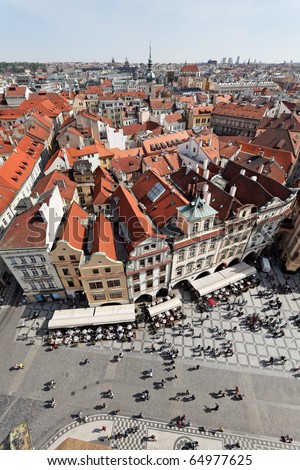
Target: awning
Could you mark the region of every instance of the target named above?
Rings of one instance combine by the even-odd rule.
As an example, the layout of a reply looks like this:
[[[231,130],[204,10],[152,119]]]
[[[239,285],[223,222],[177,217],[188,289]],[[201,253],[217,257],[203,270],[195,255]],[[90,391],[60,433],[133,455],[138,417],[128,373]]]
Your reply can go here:
[[[88,326],[93,326],[116,323],[126,323],[135,321],[135,313],[134,304],[124,304],[126,305],[107,306],[92,308],[69,309],[63,310],[55,310],[52,317],[48,324],[48,329],[55,329]]]
[[[256,268],[253,267],[244,262],[235,265],[227,268],[220,271],[196,280],[190,282],[194,289],[198,291],[201,296],[205,295],[209,293],[227,286],[232,283],[239,281],[251,275],[256,273]]]
[[[135,322],[135,304],[126,304],[124,305],[110,306],[96,307],[95,310],[94,320],[93,324],[98,325],[105,324],[120,323]]]
[[[175,308],[178,307],[182,307],[182,303],[180,299],[176,297],[175,297],[170,300],[159,303],[157,305],[148,308],[148,311],[151,317],[153,317],[159,314]]]
[[[92,325],[93,322],[94,308],[81,308],[79,309],[74,309],[58,310],[54,311],[52,318],[48,324],[48,329],[57,329],[64,328],[85,326]]]
[[[216,305],[216,301],[212,298],[209,298],[207,301],[208,305],[213,307],[214,306]]]

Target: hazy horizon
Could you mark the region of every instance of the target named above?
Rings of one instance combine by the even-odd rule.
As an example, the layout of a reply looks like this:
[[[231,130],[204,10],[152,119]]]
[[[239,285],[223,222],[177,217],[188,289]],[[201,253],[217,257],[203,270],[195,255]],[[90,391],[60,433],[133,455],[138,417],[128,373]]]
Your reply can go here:
[[[293,0],[279,1],[243,0],[229,0],[226,4],[220,0],[215,0],[213,7],[203,0],[187,0],[183,3],[178,0],[153,0],[147,4],[136,0],[112,0],[108,3],[101,0],[87,0],[83,2],[76,0],[53,1],[39,0],[0,0],[3,14],[2,33],[8,39],[2,54],[2,61],[9,62],[110,62],[112,57],[118,62],[124,62],[127,56],[130,63],[143,63],[147,62],[150,40],[152,45],[152,58],[154,63],[199,63],[212,59],[221,62],[223,57],[232,57],[234,63],[239,55],[241,64],[245,61],[268,63],[300,62],[298,19],[300,15],[300,2]]]

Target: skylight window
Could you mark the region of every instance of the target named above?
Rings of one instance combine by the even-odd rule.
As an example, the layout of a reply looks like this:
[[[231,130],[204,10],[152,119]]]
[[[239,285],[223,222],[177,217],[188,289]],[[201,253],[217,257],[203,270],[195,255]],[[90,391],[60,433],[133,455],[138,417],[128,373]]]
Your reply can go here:
[[[152,202],[154,202],[165,192],[165,188],[160,184],[162,183],[157,182],[147,194],[147,195]]]

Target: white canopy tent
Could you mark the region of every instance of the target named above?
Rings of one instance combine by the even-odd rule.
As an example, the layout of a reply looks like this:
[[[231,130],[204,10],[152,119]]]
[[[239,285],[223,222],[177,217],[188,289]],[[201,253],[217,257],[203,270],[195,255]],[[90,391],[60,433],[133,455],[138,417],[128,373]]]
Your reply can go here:
[[[52,318],[48,324],[48,329],[56,329],[74,327],[78,327],[92,325],[93,323],[94,308],[81,308],[79,309],[74,309],[58,310],[54,311]]]
[[[97,307],[95,308],[94,323],[96,325],[118,323],[126,323],[135,321],[135,304],[126,304],[124,305],[111,306]]]
[[[195,290],[197,290],[201,296],[208,294],[213,291],[218,290],[227,286],[232,283],[239,281],[251,275],[256,273],[256,268],[253,267],[244,262],[243,262],[236,265],[226,268],[223,270],[193,281],[190,281]]]
[[[148,311],[151,317],[153,317],[159,314],[178,307],[182,307],[182,303],[181,300],[175,297],[167,301],[162,302],[152,307],[148,307]]]
[[[92,326],[119,323],[135,322],[135,313],[134,304],[124,304],[126,305],[109,306],[90,308],[71,309],[61,310],[56,310],[48,324],[48,329],[55,329],[88,326]]]

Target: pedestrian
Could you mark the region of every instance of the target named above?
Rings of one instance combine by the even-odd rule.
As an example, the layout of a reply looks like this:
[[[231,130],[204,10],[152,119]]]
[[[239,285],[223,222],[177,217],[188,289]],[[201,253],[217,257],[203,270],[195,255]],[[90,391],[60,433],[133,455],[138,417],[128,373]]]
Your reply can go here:
[[[216,402],[216,404],[214,408],[213,407],[214,411],[218,411],[219,410],[219,406]]]
[[[90,363],[90,361],[87,357],[84,362],[84,364],[86,364]]]
[[[196,366],[196,370],[199,370],[200,366],[199,364]]]
[[[189,395],[190,394],[189,390],[186,390],[186,393],[184,394]]]
[[[175,373],[174,378],[175,379],[177,379],[177,375]]]

